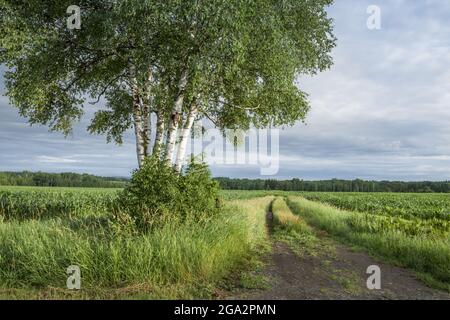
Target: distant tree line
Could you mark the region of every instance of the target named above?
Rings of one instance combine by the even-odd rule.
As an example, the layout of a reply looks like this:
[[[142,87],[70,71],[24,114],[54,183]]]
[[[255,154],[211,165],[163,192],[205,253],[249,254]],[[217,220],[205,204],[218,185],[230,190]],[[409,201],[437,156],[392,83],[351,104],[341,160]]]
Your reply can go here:
[[[56,173],[34,172],[22,171],[24,172],[0,172],[0,185],[7,186],[31,186],[54,187],[86,187],[109,188],[119,188],[125,186],[127,179],[123,178],[101,177],[87,174],[67,173]]]
[[[428,181],[414,182],[390,181],[368,181],[359,179],[351,180],[342,180],[338,179],[314,181],[307,181],[296,178],[289,180],[261,179],[235,179],[223,177],[214,178],[219,182],[222,189],[229,190],[271,190],[294,191],[337,192],[400,192],[423,193],[427,192],[444,193],[450,193],[450,181],[432,182]],[[129,180],[128,178],[109,177],[103,177],[86,174],[68,173],[51,173],[22,171],[24,172],[0,172],[0,185],[7,186],[34,186],[57,187],[86,187],[109,188],[120,188],[125,186]]]
[[[258,179],[234,179],[221,177],[215,179],[219,182],[222,189],[237,190],[272,190],[295,191],[337,192],[400,192],[423,193],[427,192],[446,193],[450,192],[450,181],[432,182],[427,181],[417,182],[387,181],[367,181],[358,179],[354,180],[341,180],[337,179],[317,181],[307,181],[296,178],[290,180]]]

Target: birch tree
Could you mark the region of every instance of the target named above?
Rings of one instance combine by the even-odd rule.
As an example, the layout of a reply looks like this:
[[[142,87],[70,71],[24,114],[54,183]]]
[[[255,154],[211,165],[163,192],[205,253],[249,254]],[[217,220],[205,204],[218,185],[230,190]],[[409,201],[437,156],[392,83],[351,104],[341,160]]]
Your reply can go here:
[[[327,17],[326,8],[332,0],[253,0],[196,0],[190,1],[168,0],[78,0],[82,15],[81,30],[67,29],[67,7],[72,4],[72,0],[30,0],[24,1],[0,0],[0,60],[8,69],[5,75],[7,93],[11,103],[32,124],[44,124],[67,135],[75,122],[81,118],[88,103],[100,105],[88,129],[91,133],[105,134],[108,142],[123,143],[123,136],[129,129],[134,129],[138,165],[152,155],[181,171],[191,130],[195,120],[206,119],[221,129],[247,129],[252,126],[259,127],[290,125],[305,118],[310,107],[306,93],[302,92],[295,81],[301,74],[313,74],[332,66],[330,53],[335,44],[331,20]],[[152,117],[155,121],[155,139],[151,142]]]

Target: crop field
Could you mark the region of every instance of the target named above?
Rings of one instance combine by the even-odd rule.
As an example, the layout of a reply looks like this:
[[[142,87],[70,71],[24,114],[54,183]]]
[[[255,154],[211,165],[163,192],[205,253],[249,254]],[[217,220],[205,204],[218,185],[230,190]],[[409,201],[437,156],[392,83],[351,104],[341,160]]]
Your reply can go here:
[[[52,217],[95,215],[100,216],[108,213],[111,206],[116,199],[121,189],[103,188],[68,188],[36,187],[12,187],[0,186],[0,217],[6,220],[13,219],[17,220],[36,219]],[[267,196],[273,194],[282,194],[282,192],[256,191],[234,191],[222,190],[221,194],[224,200],[242,200]]]
[[[450,222],[450,194],[436,194],[384,193],[311,193],[301,194],[306,198],[313,201],[324,202],[342,209],[392,216],[398,216],[407,219],[442,219]]]
[[[301,196],[288,196],[288,203],[294,212],[305,219],[310,225],[323,230],[345,242],[363,248],[371,253],[395,264],[415,270],[420,278],[429,284],[450,292],[450,220],[447,212],[450,202],[449,196],[445,194],[397,194],[375,193],[360,194],[352,193],[301,193]]]
[[[287,198],[287,203],[295,216],[284,214],[289,209],[279,200],[274,202],[274,219],[286,227],[280,234],[296,241],[293,246],[307,244],[312,234],[310,227],[321,229],[349,244],[355,245],[396,264],[415,270],[426,283],[450,292],[450,197],[445,194],[332,193],[279,192],[261,191],[220,191],[225,204],[222,214],[201,221],[171,222],[149,234],[142,235],[118,233],[110,223],[113,218],[111,209],[121,189],[9,187],[0,187],[0,297],[8,297],[65,298],[66,268],[70,265],[79,265],[83,271],[83,298],[115,298],[124,296],[151,298],[210,298],[217,284],[230,274],[251,262],[252,258],[267,242],[265,214],[274,197]],[[285,233],[292,228],[302,230],[302,236]],[[49,293],[48,288],[61,288],[57,290]]]
[[[450,196],[446,194],[403,194],[381,193],[304,193],[303,195],[307,200],[322,202],[344,210],[356,211],[362,213],[358,218],[365,219],[367,225],[374,229],[393,230],[400,230],[411,235],[417,235],[424,234],[429,236],[446,237],[450,234]]]
[[[67,216],[100,215],[107,213],[110,206],[116,198],[120,189],[69,188],[49,188],[27,187],[0,187],[0,217],[6,220],[12,219],[17,220],[36,219]]]

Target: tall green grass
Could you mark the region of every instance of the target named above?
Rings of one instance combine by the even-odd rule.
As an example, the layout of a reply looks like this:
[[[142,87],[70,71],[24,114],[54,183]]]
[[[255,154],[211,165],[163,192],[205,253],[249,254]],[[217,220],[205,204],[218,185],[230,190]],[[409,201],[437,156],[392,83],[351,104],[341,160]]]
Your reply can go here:
[[[399,265],[415,270],[421,278],[430,284],[450,292],[450,237],[431,237],[426,234],[412,235],[401,229],[388,228],[384,230],[380,228],[371,228],[365,219],[360,218],[361,213],[341,210],[328,205],[310,201],[300,197],[288,197],[288,203],[293,212],[304,218],[309,224],[322,229],[348,243],[363,247],[373,254],[384,258]],[[378,219],[375,215],[370,219]]]
[[[175,222],[153,230],[147,234],[137,235],[116,235],[105,217],[52,218],[54,219],[0,222],[0,288],[46,288],[53,287],[64,288],[66,284],[66,268],[71,265],[78,265],[82,271],[82,288],[123,288],[142,285],[149,289],[149,298],[210,298],[212,287],[252,255],[253,251],[266,240],[265,211],[272,198],[266,197],[251,200],[235,201],[227,205],[223,212],[211,218],[198,221],[189,220],[183,223]]]

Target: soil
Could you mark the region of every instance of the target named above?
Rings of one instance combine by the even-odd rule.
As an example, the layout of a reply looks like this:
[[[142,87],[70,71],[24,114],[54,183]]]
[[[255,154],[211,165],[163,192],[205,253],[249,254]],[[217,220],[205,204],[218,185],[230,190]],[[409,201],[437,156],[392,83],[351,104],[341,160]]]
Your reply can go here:
[[[322,250],[317,254],[299,254],[295,252],[284,242],[272,240],[273,249],[269,257],[265,257],[265,267],[258,271],[259,275],[265,277],[269,282],[268,289],[240,289],[229,298],[234,299],[315,300],[332,300],[370,299],[409,300],[413,299],[428,300],[442,299],[450,300],[450,294],[429,287],[418,279],[412,271],[384,263],[373,258],[367,254],[336,242],[323,232],[317,232],[318,239],[332,250]],[[372,265],[380,266],[381,273],[381,289],[368,290],[366,283],[367,279],[371,274],[366,274],[367,267]],[[268,213],[268,228],[271,233],[271,214]]]

